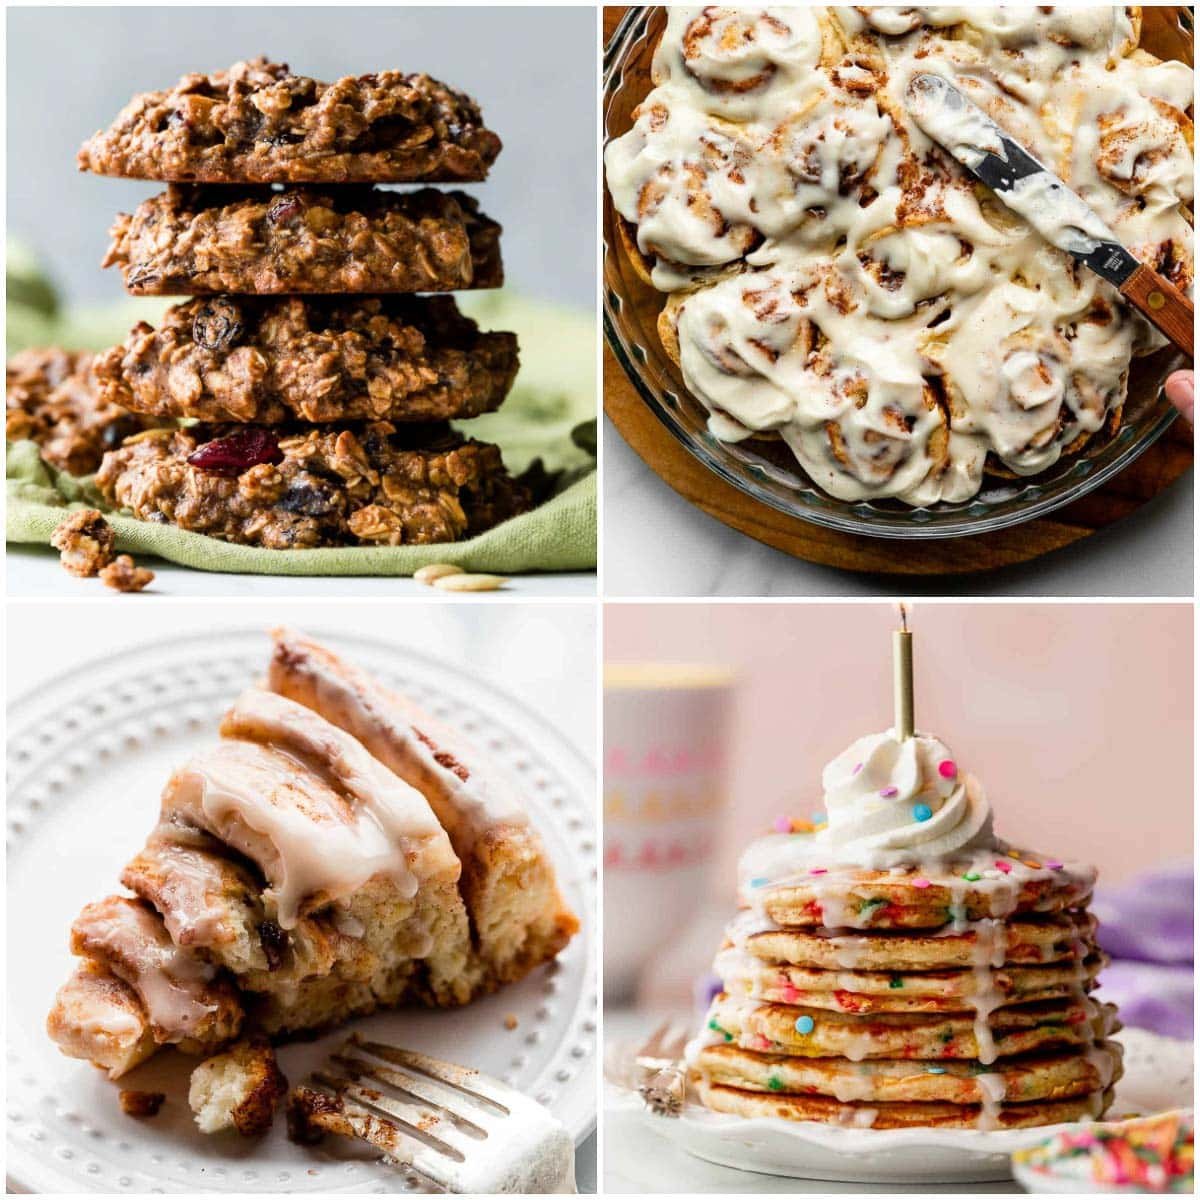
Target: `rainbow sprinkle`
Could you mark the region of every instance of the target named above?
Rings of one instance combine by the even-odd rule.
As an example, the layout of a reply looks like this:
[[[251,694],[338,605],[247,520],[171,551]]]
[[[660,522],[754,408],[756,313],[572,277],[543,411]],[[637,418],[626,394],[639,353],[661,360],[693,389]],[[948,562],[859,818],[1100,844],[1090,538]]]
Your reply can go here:
[[[995,865],[996,869],[1005,874],[1010,873],[1013,865],[1005,860],[996,860]]]
[[[884,798],[893,798],[899,794],[899,788],[893,785],[889,785],[879,791],[879,795]]]
[[[1095,1186],[1095,1190],[1116,1188],[1139,1192],[1192,1192],[1194,1185],[1194,1138],[1192,1116],[1177,1111],[1121,1122],[1108,1122],[1062,1132],[1029,1149],[1016,1152],[1013,1164],[1039,1176],[1052,1176]]]
[[[811,1034],[815,1026],[815,1023],[812,1017],[805,1015],[796,1019],[794,1025],[795,1031],[803,1035]]]
[[[913,806],[912,812],[914,819],[918,822],[924,822],[930,820],[933,814],[932,808],[926,804],[918,804]]]
[[[912,886],[919,889],[929,888],[931,886],[931,882],[927,879],[923,878],[918,878],[913,880],[912,881]]]

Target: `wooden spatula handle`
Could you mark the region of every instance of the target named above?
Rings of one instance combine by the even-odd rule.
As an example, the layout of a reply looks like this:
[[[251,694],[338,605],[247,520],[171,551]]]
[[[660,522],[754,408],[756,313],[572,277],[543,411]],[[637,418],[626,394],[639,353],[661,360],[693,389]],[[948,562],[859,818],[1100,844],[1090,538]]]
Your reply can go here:
[[[1139,266],[1120,289],[1121,294],[1144,315],[1190,359],[1194,357],[1194,303],[1170,282],[1144,263]]]

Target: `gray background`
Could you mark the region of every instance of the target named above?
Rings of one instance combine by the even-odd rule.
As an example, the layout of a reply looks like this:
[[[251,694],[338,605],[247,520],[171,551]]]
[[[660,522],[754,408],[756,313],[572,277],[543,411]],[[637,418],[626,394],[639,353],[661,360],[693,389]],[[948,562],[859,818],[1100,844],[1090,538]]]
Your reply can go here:
[[[8,231],[36,250],[70,300],[92,304],[122,295],[118,273],[99,270],[112,217],[162,189],[156,184],[109,179],[76,172],[75,153],[87,136],[108,123],[135,92],[163,88],[190,71],[213,71],[262,53],[289,64],[295,72],[326,80],[384,69],[426,72],[473,95],[505,145],[487,183],[467,187],[505,228],[503,246],[508,282],[523,294],[593,308],[595,300],[597,18],[593,8],[185,7],[9,8],[8,13]]]

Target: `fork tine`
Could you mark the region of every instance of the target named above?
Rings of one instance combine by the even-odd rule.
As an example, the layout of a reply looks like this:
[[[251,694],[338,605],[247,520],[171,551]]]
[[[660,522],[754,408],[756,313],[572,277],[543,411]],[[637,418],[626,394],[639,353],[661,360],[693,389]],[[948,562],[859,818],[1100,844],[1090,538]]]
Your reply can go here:
[[[370,1110],[383,1113],[386,1117],[402,1122],[401,1130],[419,1144],[433,1143],[432,1150],[460,1162],[464,1160],[472,1146],[478,1144],[478,1139],[464,1133],[455,1127],[454,1122],[433,1109],[382,1092],[377,1089],[351,1082],[324,1072],[315,1072],[313,1078],[327,1086],[336,1089],[346,1098]]]
[[[461,1093],[446,1086],[433,1084],[421,1076],[406,1073],[360,1059],[335,1053],[331,1059],[354,1081],[364,1078],[377,1080],[451,1116],[460,1127],[465,1126],[480,1138],[488,1136],[489,1128],[478,1123],[479,1106]],[[465,1106],[474,1109],[472,1116],[467,1116],[462,1110]],[[453,1104],[458,1100],[458,1108]]]
[[[511,1099],[505,1089],[493,1085],[477,1071],[434,1059],[419,1053],[375,1042],[361,1040],[355,1034],[351,1039],[358,1047],[394,1065],[414,1069],[431,1078],[453,1086],[478,1097],[498,1107],[506,1115],[512,1111]]]
[[[353,1035],[330,1058],[325,1069],[312,1073],[312,1086],[295,1088],[289,1106],[289,1134],[300,1142],[315,1142],[326,1132],[360,1139],[450,1192],[471,1194],[509,1192],[529,1193],[573,1189],[573,1141],[558,1120],[532,1099],[475,1071]]]
[[[336,1096],[338,1107],[336,1112],[323,1112],[315,1122],[326,1131],[360,1139],[375,1147],[398,1164],[416,1171],[441,1187],[453,1191],[454,1178],[453,1169],[456,1159],[433,1150],[391,1119],[380,1116],[348,1094],[350,1089],[339,1087]]]

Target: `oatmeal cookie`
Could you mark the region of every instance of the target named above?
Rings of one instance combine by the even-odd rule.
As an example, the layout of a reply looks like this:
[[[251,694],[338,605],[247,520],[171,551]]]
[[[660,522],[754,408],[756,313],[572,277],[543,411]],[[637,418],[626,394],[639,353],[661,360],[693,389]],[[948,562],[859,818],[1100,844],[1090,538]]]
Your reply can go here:
[[[169,89],[134,96],[107,130],[95,133],[78,152],[78,168],[104,175],[175,182],[237,183],[482,181],[501,148],[500,138],[484,126],[478,105],[469,97],[426,75],[386,71],[326,83],[292,74],[287,66],[260,57],[211,74],[190,73]]]
[[[526,487],[506,474],[497,447],[464,439],[445,425],[398,427],[386,422],[316,428],[201,425],[143,435],[106,456],[96,481],[106,498],[144,520],[166,523],[233,542],[278,549],[365,544],[418,544],[451,541],[482,531],[526,509],[531,501]]]
[[[83,509],[71,513],[58,524],[51,536],[51,546],[60,551],[61,564],[68,573],[81,578],[93,577],[109,566],[113,559],[115,534],[100,512],[94,509]]]
[[[21,350],[6,365],[6,438],[11,441],[30,439],[39,444],[42,459],[52,467],[77,477],[95,472],[105,451],[118,445],[126,436],[162,422],[128,412],[112,402],[99,399],[90,353],[51,348]]]
[[[513,383],[518,363],[516,338],[512,333],[480,332],[449,297],[311,298],[219,297],[187,301],[168,310],[157,330],[143,322],[134,327],[125,343],[97,356],[95,369],[103,399],[141,413],[206,420],[276,424],[294,417],[317,423],[350,420],[427,421],[471,417],[498,407]]]
[[[142,203],[133,215],[120,214],[110,232],[113,240],[102,266],[119,266],[128,292],[137,295],[185,295],[228,292],[257,294],[434,292],[497,287],[503,283],[498,224],[479,213],[476,201],[461,192],[443,193],[429,188],[405,194],[352,185],[340,188],[235,189],[173,184],[166,192]]]
[[[139,592],[149,585],[155,578],[154,573],[148,569],[137,566],[130,555],[119,555],[114,561],[99,571],[99,577],[106,586],[121,592]]]

